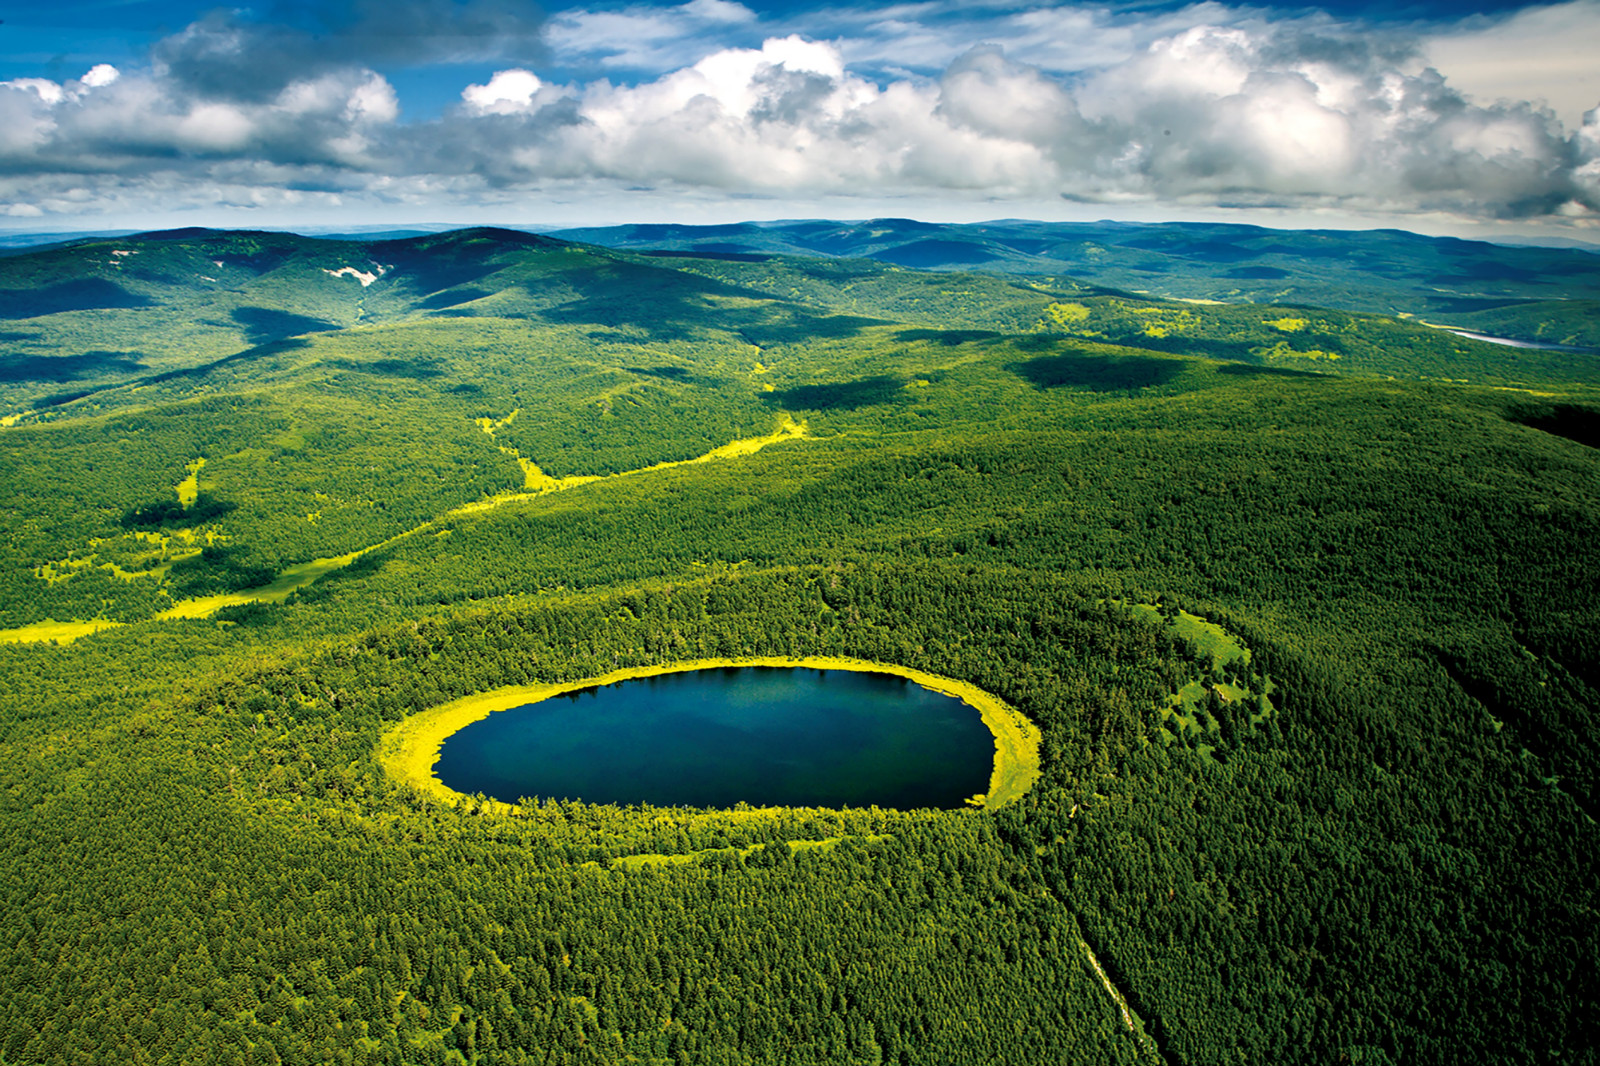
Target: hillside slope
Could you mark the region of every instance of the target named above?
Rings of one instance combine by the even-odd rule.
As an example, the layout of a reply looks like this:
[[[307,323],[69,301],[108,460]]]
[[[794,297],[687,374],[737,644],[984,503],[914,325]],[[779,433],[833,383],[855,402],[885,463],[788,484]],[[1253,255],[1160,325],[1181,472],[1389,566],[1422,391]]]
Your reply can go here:
[[[22,377],[0,446],[0,1057],[9,1062],[618,1063],[1596,1062],[1600,891],[1600,404],[1581,360],[1460,341],[1393,319],[1337,311],[1153,302],[1086,283],[923,271],[850,260],[654,257],[490,230],[347,245],[253,234],[151,235],[9,258],[9,290],[50,296],[7,327],[31,331],[32,359],[71,359],[76,337],[150,334],[135,368],[105,365],[69,383]],[[917,810],[604,806],[569,797],[448,803],[385,772],[382,743],[409,716],[480,692],[697,660],[806,655],[890,663],[978,685],[1039,726],[1041,777],[1009,807]],[[232,280],[190,285],[183,272],[221,261]],[[62,295],[73,272],[99,281]]]
[[[878,219],[862,222],[807,221],[713,226],[637,225],[557,231],[555,236],[621,248],[734,257],[768,254],[869,258],[910,268],[1076,277],[1092,283],[1159,297],[1295,305],[1413,317],[1522,340],[1600,349],[1600,250],[1508,246],[1449,238],[1431,238],[1401,231],[1291,231],[1232,224],[1043,223],[1011,220],[977,224],[934,224],[902,219]]]

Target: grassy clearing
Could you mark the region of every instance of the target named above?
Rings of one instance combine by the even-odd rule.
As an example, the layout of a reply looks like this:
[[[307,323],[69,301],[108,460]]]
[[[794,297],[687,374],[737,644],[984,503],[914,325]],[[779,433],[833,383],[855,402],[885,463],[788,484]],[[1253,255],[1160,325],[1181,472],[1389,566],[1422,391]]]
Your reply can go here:
[[[175,556],[171,562],[143,569],[133,570],[126,569],[116,563],[108,563],[103,566],[115,579],[129,583],[153,577],[159,582],[165,579],[172,566],[172,562],[180,561],[184,558],[196,557],[200,554],[198,550],[185,556]]]
[[[752,455],[770,445],[793,439],[803,439],[809,436],[807,422],[796,423],[789,415],[784,414],[775,432],[762,436],[736,440],[694,458],[660,463],[640,469],[623,472],[618,477],[632,476],[654,471]]]
[[[1266,320],[1265,324],[1281,332],[1290,333],[1298,332],[1310,325],[1309,320],[1302,318],[1286,317],[1273,320]]]
[[[1272,681],[1249,670],[1251,652],[1219,625],[1181,610],[1169,618],[1157,604],[1131,604],[1128,609],[1134,616],[1165,624],[1177,635],[1190,643],[1200,654],[1209,658],[1211,678],[1191,680],[1167,698],[1160,711],[1168,732],[1161,737],[1167,743],[1181,742],[1192,745],[1203,755],[1209,754],[1215,747],[1201,742],[1207,737],[1210,716],[1203,711],[1213,691],[1224,703],[1231,704],[1254,700],[1259,692],[1264,710],[1250,713],[1249,724],[1253,727],[1274,713],[1269,697],[1273,690]],[[1242,685],[1218,679],[1216,672],[1237,663],[1250,684]]]
[[[1182,610],[1174,617],[1168,618],[1157,604],[1129,604],[1129,609],[1135,616],[1145,620],[1164,622],[1180,637],[1193,645],[1201,654],[1209,656],[1213,669],[1238,661],[1248,665],[1251,659],[1250,651],[1219,625]]]
[[[544,473],[534,461],[525,457],[515,448],[498,444],[499,451],[513,458],[518,464],[524,475],[524,492],[503,497],[497,496],[494,500],[532,495],[540,495],[598,479],[593,477],[573,477],[557,479]],[[486,417],[479,418],[475,421],[486,435],[494,439],[501,428],[513,424],[522,409],[514,409],[505,417],[497,420]],[[494,505],[484,506],[485,500],[457,509],[454,513],[469,513],[473,511],[489,509]]]
[[[0,643],[51,643],[66,644],[88,635],[123,624],[105,620],[58,622],[48,620],[16,628],[0,630]]]
[[[600,480],[599,476],[587,475],[575,475],[562,478],[556,478],[547,474],[533,461],[524,457],[514,449],[501,445],[500,450],[514,458],[524,474],[524,491],[521,496],[536,496],[564,490]]]
[[[186,468],[188,472],[187,476],[175,486],[178,501],[186,509],[192,507],[197,500],[199,489],[199,473],[206,464],[206,458],[200,457],[189,463]]]
[[[79,555],[71,552],[64,558],[43,563],[33,569],[33,576],[48,586],[60,584],[91,570],[102,570],[121,581],[130,583],[146,579],[165,580],[173,564],[199,556],[204,546],[228,539],[216,529],[203,530],[179,529],[167,533],[141,530],[114,537],[92,538],[87,543],[88,555]]]
[[[444,740],[460,730],[492,713],[538,702],[567,692],[634,679],[688,671],[745,666],[798,667],[892,674],[973,705],[995,738],[996,755],[988,793],[967,802],[986,808],[997,808],[1022,796],[1039,776],[1040,730],[1020,712],[973,685],[902,666],[835,657],[758,657],[733,659],[717,658],[623,669],[597,677],[568,682],[511,687],[466,697],[409,717],[385,734],[377,747],[378,760],[392,777],[449,804],[457,804],[470,798],[445,786],[433,772]],[[491,801],[490,808],[509,812],[515,806]]]

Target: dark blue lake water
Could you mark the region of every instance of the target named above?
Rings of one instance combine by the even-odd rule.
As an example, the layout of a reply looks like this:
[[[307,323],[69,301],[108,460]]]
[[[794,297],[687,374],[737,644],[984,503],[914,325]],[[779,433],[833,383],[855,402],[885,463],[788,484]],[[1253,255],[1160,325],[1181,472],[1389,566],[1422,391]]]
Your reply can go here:
[[[973,706],[892,675],[805,668],[738,667],[667,674],[582,690],[487,716],[446,739],[435,769],[444,785],[467,794],[479,792],[510,803],[524,797],[581,799],[587,802],[729,807],[741,801],[756,805],[815,806],[958,807],[967,796],[988,791],[995,741]]]

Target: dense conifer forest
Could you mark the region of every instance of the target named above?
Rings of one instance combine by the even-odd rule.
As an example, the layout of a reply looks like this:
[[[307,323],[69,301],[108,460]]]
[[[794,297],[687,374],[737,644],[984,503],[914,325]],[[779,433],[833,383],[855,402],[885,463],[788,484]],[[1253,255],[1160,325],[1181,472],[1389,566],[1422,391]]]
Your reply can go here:
[[[1366,309],[1171,301],[1060,273],[965,272],[773,251],[663,256],[481,229],[379,243],[195,230],[65,244],[0,261],[0,493],[0,930],[0,1063],[1335,1063],[1597,1061],[1600,1008],[1600,366],[1585,352],[1502,348]],[[1040,727],[1041,778],[1019,800],[991,810],[602,806],[563,796],[443,801],[384,772],[379,746],[406,717],[477,692],[699,658],[837,656],[899,665],[978,685]]]

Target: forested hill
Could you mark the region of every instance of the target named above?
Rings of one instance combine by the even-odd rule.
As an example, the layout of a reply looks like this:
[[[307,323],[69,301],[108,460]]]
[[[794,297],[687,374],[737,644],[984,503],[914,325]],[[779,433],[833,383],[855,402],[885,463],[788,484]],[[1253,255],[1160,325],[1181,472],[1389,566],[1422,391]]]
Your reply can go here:
[[[1512,351],[1382,316],[1333,309],[1161,301],[1071,277],[920,271],[877,261],[754,252],[663,257],[499,230],[374,242],[194,231],[83,242],[1,258],[0,634],[0,1063],[609,1064],[1597,1063],[1600,1053],[1600,393],[1583,353]],[[1009,806],[918,810],[604,805],[558,796],[444,799],[388,773],[384,747],[417,716],[478,694],[705,660],[811,656],[880,662],[976,685],[1024,714],[1040,731],[1038,780]]]
[[[1218,223],[1048,223],[1010,220],[976,224],[929,223],[891,218],[858,222],[806,221],[699,226],[652,224],[555,231],[555,235],[612,247],[736,258],[764,254],[867,258],[912,268],[1071,277],[1156,297],[1299,305],[1416,317],[1496,335],[1600,349],[1600,246],[1555,248],[1498,245],[1480,241],[1426,237],[1402,231],[1297,231]]]
[[[819,259],[808,246],[801,256],[720,252],[697,240],[693,256],[621,251],[507,230],[478,229],[392,240],[323,240],[278,233],[187,230],[69,243],[0,259],[0,410],[20,418],[57,417],[64,406],[87,397],[87,410],[120,406],[129,389],[202,387],[339,331],[460,318],[523,321],[566,335],[584,327],[614,343],[694,341],[764,348],[796,338],[842,336],[872,325],[987,331],[996,336],[1071,336],[1129,348],[1299,370],[1522,385],[1596,380],[1599,356],[1589,351],[1509,350],[1385,315],[1298,306],[1165,301],[1065,276],[1019,278],[980,272],[927,272],[860,258]],[[1581,289],[1587,276],[1568,265],[1563,285]]]

